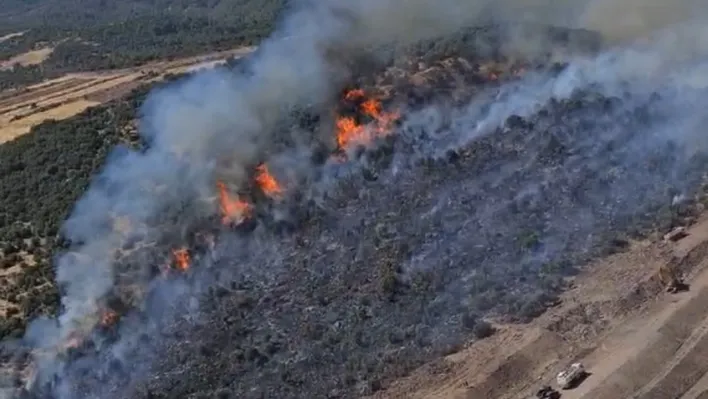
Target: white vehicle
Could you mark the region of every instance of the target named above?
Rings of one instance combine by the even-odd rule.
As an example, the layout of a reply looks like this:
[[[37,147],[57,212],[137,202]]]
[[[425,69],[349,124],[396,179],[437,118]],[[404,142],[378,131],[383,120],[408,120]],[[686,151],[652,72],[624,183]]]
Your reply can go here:
[[[585,371],[584,366],[580,363],[573,363],[569,368],[558,373],[556,381],[559,386],[563,389],[569,389],[577,380],[585,375]]]

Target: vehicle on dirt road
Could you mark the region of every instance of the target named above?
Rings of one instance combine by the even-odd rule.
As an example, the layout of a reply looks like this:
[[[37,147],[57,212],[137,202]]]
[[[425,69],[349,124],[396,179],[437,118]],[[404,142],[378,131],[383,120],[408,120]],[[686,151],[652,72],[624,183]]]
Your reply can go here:
[[[584,366],[580,363],[574,363],[568,368],[558,373],[556,380],[558,385],[563,389],[568,389],[572,388],[575,384],[580,382],[582,378],[586,377],[586,372]]]

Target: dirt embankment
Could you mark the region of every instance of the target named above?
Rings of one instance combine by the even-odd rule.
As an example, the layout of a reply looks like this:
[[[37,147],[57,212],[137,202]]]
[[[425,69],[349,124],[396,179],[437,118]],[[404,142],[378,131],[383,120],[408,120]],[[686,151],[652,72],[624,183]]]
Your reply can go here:
[[[554,376],[573,361],[582,361],[591,374],[577,388],[563,391],[563,399],[651,399],[672,398],[693,399],[708,398],[708,309],[705,305],[708,301],[708,217],[704,216],[702,220],[690,228],[688,237],[675,243],[658,240],[634,243],[630,250],[595,263],[574,281],[574,288],[565,293],[562,304],[528,326],[499,325],[496,335],[417,371],[374,398],[447,398],[482,399],[486,398],[517,399],[532,397],[535,389],[544,384],[555,385]],[[669,264],[683,274],[690,286],[688,291],[675,294],[665,293],[656,273],[661,264]]]

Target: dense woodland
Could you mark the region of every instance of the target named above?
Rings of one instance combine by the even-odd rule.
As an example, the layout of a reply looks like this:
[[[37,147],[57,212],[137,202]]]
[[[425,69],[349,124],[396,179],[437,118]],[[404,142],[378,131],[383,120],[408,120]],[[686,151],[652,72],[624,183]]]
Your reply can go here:
[[[0,90],[23,85],[58,76],[67,72],[130,67],[155,60],[194,55],[256,43],[271,32],[286,4],[286,0],[233,0],[177,1],[173,0],[110,2],[99,0],[63,0],[59,1],[11,1],[0,10],[1,34],[20,32],[25,33],[0,42],[0,59],[7,59],[30,50],[50,46],[55,49],[49,58],[39,66],[17,66],[13,69],[0,71]]]

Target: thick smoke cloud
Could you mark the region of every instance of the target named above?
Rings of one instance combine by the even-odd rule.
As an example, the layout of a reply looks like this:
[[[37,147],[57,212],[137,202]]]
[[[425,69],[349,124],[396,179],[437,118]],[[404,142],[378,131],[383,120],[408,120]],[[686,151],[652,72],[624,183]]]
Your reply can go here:
[[[490,2],[479,8],[484,11],[479,17],[491,20],[522,21],[553,25],[588,29],[602,33],[607,40],[614,42],[633,41],[665,29],[673,28],[686,22],[706,20],[708,13],[703,0],[680,0],[669,2],[663,2],[659,0],[573,0],[567,1],[545,0],[502,0]]]
[[[448,33],[466,25],[494,21],[508,22],[521,20],[597,29],[614,44],[632,43],[631,47],[615,47],[594,60],[578,60],[564,74],[553,80],[532,76],[453,113],[455,139],[446,142],[444,148],[457,147],[495,130],[510,114],[531,115],[551,99],[569,98],[576,89],[599,85],[605,95],[626,96],[625,81],[631,81],[630,94],[644,95],[655,88],[658,77],[675,91],[683,85],[706,85],[706,76],[697,61],[707,53],[703,43],[694,36],[701,25],[675,25],[702,16],[696,0],[678,1],[657,6],[657,1],[630,1],[621,3],[599,0],[578,0],[558,5],[550,1],[526,1],[478,2],[450,0],[367,0],[358,2],[331,0],[302,2],[282,21],[281,27],[248,61],[249,74],[237,75],[221,71],[202,73],[179,85],[170,86],[153,93],[143,109],[142,132],[150,148],[143,152],[118,151],[73,211],[64,228],[64,235],[75,244],[70,253],[57,258],[57,278],[62,290],[62,313],[56,321],[39,320],[30,326],[26,339],[41,348],[55,348],[98,310],[99,301],[113,288],[115,251],[136,237],[155,239],[165,233],[153,222],[167,209],[186,201],[214,197],[214,177],[225,180],[234,190],[247,182],[248,168],[266,154],[283,119],[293,107],[327,104],[350,75],[345,57],[391,42],[406,44],[427,37]],[[705,148],[703,137],[692,133],[703,123],[697,116],[707,97],[695,94],[694,102],[674,106],[670,121],[684,130],[681,137]],[[40,378],[61,378],[61,363],[51,356],[40,363]],[[213,203],[203,202],[203,206],[192,207],[185,219],[217,212]],[[516,46],[527,50],[543,39],[518,36]],[[61,384],[56,397],[70,399],[75,394]],[[670,136],[673,132],[667,124],[653,134]],[[430,122],[418,114],[409,120]],[[636,41],[654,36],[653,40],[643,44]],[[131,228],[117,228],[125,220]],[[442,149],[431,141],[435,151]]]
[[[657,0],[626,0],[622,1],[600,0],[588,0],[578,15],[578,25],[583,27],[601,32],[611,41],[621,41],[634,40],[662,30],[674,28],[686,23],[703,22],[708,16],[708,12],[703,1],[699,0],[681,0],[670,2],[664,2]]]

